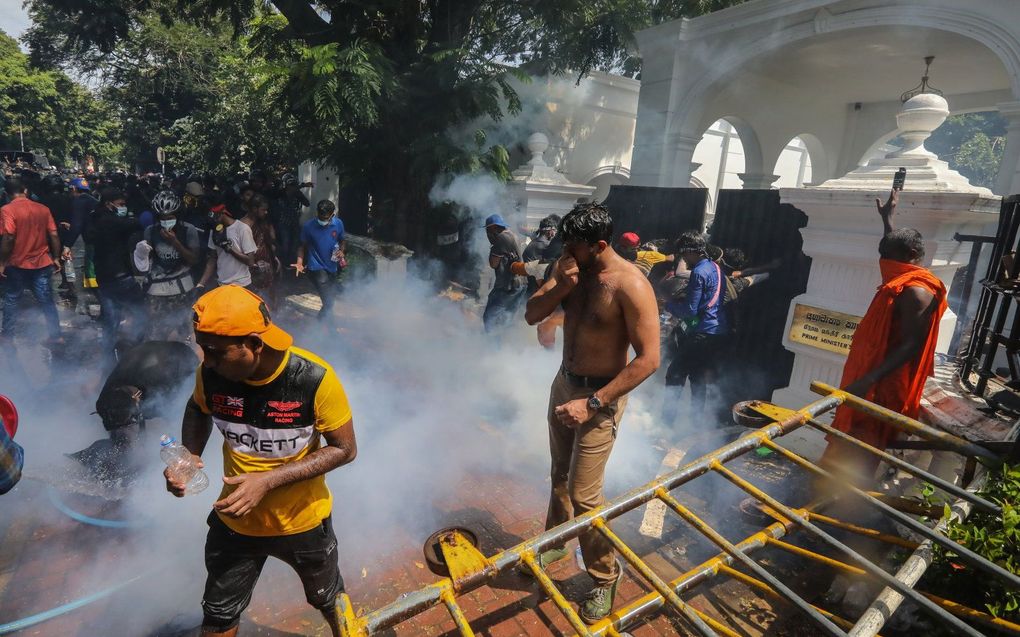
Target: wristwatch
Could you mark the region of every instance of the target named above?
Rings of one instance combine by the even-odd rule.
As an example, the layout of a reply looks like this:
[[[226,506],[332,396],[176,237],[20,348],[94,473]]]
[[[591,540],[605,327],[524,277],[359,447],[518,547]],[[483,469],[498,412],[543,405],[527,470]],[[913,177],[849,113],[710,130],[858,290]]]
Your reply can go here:
[[[593,393],[588,399],[587,404],[589,408],[593,411],[597,411],[603,407],[602,401]]]

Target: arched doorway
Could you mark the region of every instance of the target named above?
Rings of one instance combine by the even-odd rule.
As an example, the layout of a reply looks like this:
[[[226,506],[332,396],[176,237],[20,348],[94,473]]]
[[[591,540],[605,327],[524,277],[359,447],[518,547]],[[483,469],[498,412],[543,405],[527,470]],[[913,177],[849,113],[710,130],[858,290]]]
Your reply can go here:
[[[753,129],[741,119],[733,116],[726,116],[715,121],[705,130],[694,151],[692,160],[697,166],[692,172],[692,178],[708,190],[709,208],[706,213],[711,216],[714,210],[711,203],[718,200],[718,192],[723,189],[739,189],[743,187],[743,183],[739,176],[747,170],[748,165],[760,165],[761,150]]]
[[[590,186],[594,186],[596,189],[590,197],[592,201],[602,203],[608,195],[612,186],[619,186],[629,184],[630,171],[626,168],[618,165],[600,167],[591,173],[585,183]]]
[[[824,161],[820,162],[814,161],[812,155],[816,157],[821,153],[821,145],[816,138],[807,134],[802,134],[792,138],[786,145],[780,153],[772,172],[779,177],[775,183],[776,188],[797,188],[814,183],[814,166],[824,166]],[[816,147],[814,152],[809,148],[809,144]],[[811,138],[814,143],[809,142],[804,138]]]

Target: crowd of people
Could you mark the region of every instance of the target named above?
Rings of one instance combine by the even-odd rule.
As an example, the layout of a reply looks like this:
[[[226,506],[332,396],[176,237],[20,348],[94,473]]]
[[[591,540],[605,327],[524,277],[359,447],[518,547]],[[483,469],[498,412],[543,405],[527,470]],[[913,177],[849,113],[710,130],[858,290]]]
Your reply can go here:
[[[663,420],[667,427],[676,421],[680,403],[679,391],[690,382],[692,418],[713,417],[722,403],[718,394],[710,404],[708,395],[729,355],[730,344],[737,328],[737,304],[741,294],[751,286],[765,281],[781,263],[778,259],[755,267],[747,267],[747,258],[740,248],[723,249],[711,244],[706,233],[691,229],[674,239],[657,239],[643,242],[637,233],[630,231],[621,232],[612,243],[615,253],[635,266],[651,282],[657,301],[668,368],[665,377],[666,386],[677,389],[664,403]],[[563,253],[563,240],[559,233],[560,215],[550,215],[540,221],[538,229],[530,233],[525,248],[500,214],[494,214],[485,219],[485,231],[490,244],[489,265],[496,273],[493,286],[488,296],[483,318],[486,331],[495,332],[515,323],[525,300],[552,276],[554,263]],[[555,346],[555,329],[563,325],[563,310],[553,312],[537,325],[539,343],[549,348]]]
[[[21,293],[29,288],[43,307],[53,343],[62,338],[50,287],[53,273],[64,273],[64,287],[95,286],[101,306],[105,350],[114,351],[121,340],[190,339],[202,356],[199,366],[190,349],[145,345],[126,350],[103,388],[96,407],[113,439],[125,440],[124,429],[144,423],[148,402],[163,390],[146,375],[192,377],[194,385],[183,416],[181,442],[198,468],[214,425],[224,437],[224,486],[209,516],[205,558],[207,577],[203,600],[203,635],[233,636],[267,557],[277,557],[297,570],[308,602],[321,611],[335,636],[340,632],[335,600],[343,590],[325,474],[356,459],[357,451],[351,407],[339,378],[327,361],[302,348],[270,318],[278,303],[276,288],[286,264],[308,276],[322,298],[325,317],[334,302],[336,273],[345,266],[344,228],[332,201],[318,201],[314,217],[302,226],[299,211],[309,204],[296,180],[285,174],[279,185],[254,172],[247,179],[227,182],[213,178],[105,177],[6,177],[6,203],[0,210],[0,272],[5,286],[3,336],[13,334]],[[547,216],[523,248],[503,216],[492,214],[484,222],[494,280],[482,318],[485,330],[493,335],[522,319],[539,328],[539,341],[548,346],[563,326],[562,362],[551,384],[547,416],[551,465],[547,530],[603,505],[605,469],[631,392],[667,362],[666,384],[676,388],[691,382],[694,413],[703,410],[717,360],[734,328],[733,308],[743,291],[767,277],[775,262],[751,270],[740,250],[714,247],[703,232],[689,231],[671,241],[643,241],[634,231],[615,233],[610,212],[599,203],[579,203],[565,217]],[[917,231],[893,228],[896,192],[880,210],[886,232],[880,248],[884,284],[861,326],[869,339],[853,343],[843,381],[848,390],[916,416],[923,379],[929,375],[946,290],[923,266],[923,243]],[[610,543],[595,529],[580,534],[581,557],[594,585],[578,606],[579,617],[592,624],[611,614],[622,569]],[[835,427],[882,446],[891,434],[881,424],[839,410]],[[855,464],[858,477],[874,471],[837,444],[826,452],[829,465]],[[565,545],[548,547],[533,560],[543,568],[569,555]],[[166,489],[180,498],[187,492],[187,479],[166,469]],[[8,436],[0,438],[0,458],[20,459]],[[84,269],[77,277],[71,251],[82,241]],[[678,403],[667,397],[667,419]],[[107,444],[80,453],[103,454]]]
[[[0,176],[3,182],[0,262],[4,295],[3,339],[15,335],[20,296],[30,289],[45,314],[51,343],[60,344],[62,337],[49,279],[53,273],[61,273],[60,293],[74,300],[84,291],[94,291],[100,307],[104,353],[147,339],[190,339],[191,304],[204,291],[218,285],[236,284],[257,292],[271,308],[278,304],[278,286],[286,271],[308,276],[323,301],[322,318],[328,315],[336,295],[338,274],[345,264],[345,230],[333,201],[318,201],[316,218],[301,224],[301,211],[311,204],[302,190],[312,186],[286,173],[275,179],[261,170],[229,178],[196,174],[171,177],[117,173],[97,175],[65,175],[23,169]]]

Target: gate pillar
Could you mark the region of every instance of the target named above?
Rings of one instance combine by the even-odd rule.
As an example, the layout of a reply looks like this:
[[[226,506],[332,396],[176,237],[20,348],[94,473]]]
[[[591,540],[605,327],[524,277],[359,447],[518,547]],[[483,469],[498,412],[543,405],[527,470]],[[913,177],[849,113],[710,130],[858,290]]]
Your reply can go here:
[[[838,387],[857,321],[864,315],[880,282],[878,246],[883,234],[882,222],[876,209],[875,198],[887,199],[896,173],[901,166],[908,170],[904,189],[900,194],[895,219],[896,228],[913,227],[924,236],[926,265],[950,288],[956,270],[967,262],[967,247],[953,240],[954,233],[980,234],[985,225],[996,222],[1001,200],[987,189],[974,186],[924,147],[923,141],[944,121],[949,112],[945,100],[939,95],[924,92],[906,101],[897,118],[900,135],[906,142],[906,147],[817,187],[780,190],[781,199],[807,213],[808,223],[802,231],[804,253],[813,259],[806,292],[791,301],[783,341],[785,347],[796,354],[789,386],[775,392],[772,399],[780,405],[799,405],[807,394],[801,389],[812,378]],[[939,352],[947,352],[957,317],[948,310],[940,323]]]

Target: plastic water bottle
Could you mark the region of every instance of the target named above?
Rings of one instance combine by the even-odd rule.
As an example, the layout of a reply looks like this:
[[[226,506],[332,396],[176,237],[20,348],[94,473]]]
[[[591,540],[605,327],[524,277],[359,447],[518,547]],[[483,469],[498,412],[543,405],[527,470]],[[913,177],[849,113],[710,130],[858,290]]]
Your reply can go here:
[[[208,487],[209,481],[208,476],[195,463],[192,454],[173,437],[163,433],[160,439],[160,456],[169,468],[171,474],[186,483],[185,494],[196,494]]]
[[[76,272],[73,257],[72,257],[65,260],[64,261],[63,267],[65,271],[66,280],[73,283],[76,279]]]

